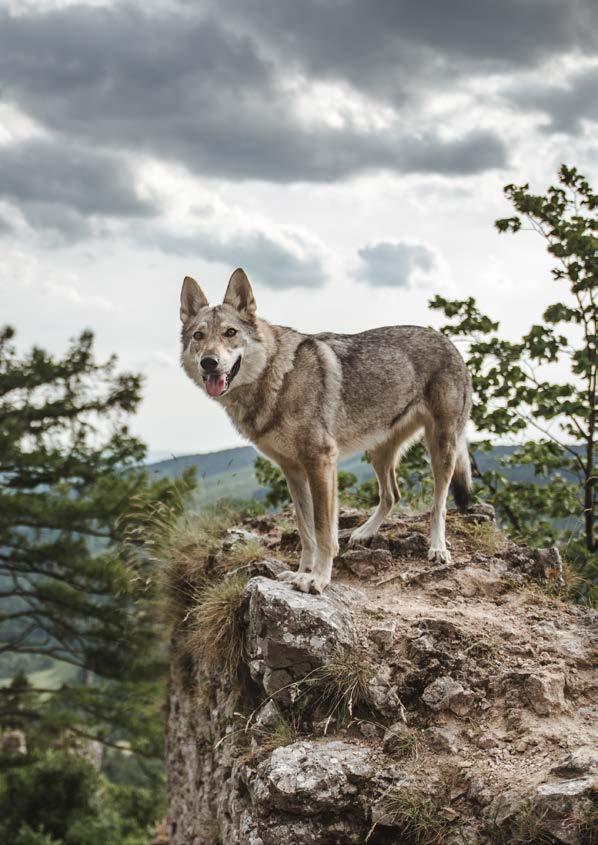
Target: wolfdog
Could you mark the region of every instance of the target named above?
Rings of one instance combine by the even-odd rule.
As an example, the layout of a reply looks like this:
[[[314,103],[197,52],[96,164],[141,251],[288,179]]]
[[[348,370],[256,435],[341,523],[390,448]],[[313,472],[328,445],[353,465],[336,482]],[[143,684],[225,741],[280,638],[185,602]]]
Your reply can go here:
[[[222,304],[211,307],[196,281],[185,276],[181,294],[182,364],[188,376],[224,408],[239,432],[282,468],[294,504],[302,548],[298,572],[286,571],[278,577],[302,592],[321,593],[330,582],[333,558],[338,554],[338,509],[336,470],[339,457],[367,449],[379,484],[379,504],[371,516],[350,535],[350,544],[360,544],[374,536],[400,495],[394,471],[400,455],[419,434],[425,437],[434,477],[429,560],[440,563],[450,561],[445,539],[446,500],[450,485],[458,508],[467,509],[471,486],[470,462],[464,433],[471,405],[471,380],[461,355],[447,338],[428,327],[390,326],[352,334],[306,334],[259,319],[252,289],[245,272],[239,268],[232,273]]]

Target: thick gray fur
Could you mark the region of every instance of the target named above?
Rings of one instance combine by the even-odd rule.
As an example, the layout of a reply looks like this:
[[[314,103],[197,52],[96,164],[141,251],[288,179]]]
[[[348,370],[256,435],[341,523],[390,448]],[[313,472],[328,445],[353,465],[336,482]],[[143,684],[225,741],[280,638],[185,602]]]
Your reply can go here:
[[[374,535],[400,496],[394,470],[401,454],[415,440],[424,435],[431,461],[435,485],[429,558],[440,563],[451,559],[445,541],[446,499],[451,482],[459,506],[466,509],[471,485],[470,462],[464,433],[471,406],[471,379],[460,354],[449,340],[432,329],[414,326],[388,326],[350,335],[327,333],[311,335],[268,323],[256,316],[254,296],[246,274],[238,268],[231,276],[223,304],[211,308],[196,281],[186,277],[181,295],[182,365],[189,376],[204,389],[207,376],[200,363],[208,354],[218,360],[218,375],[232,372],[234,377],[225,391],[214,399],[222,405],[239,431],[283,469],[295,507],[302,547],[298,572],[284,572],[280,577],[304,592],[321,592],[331,580],[332,560],[338,552],[336,467],[339,458],[367,448],[379,483],[380,503],[370,518],[353,532],[350,543],[362,543]]]

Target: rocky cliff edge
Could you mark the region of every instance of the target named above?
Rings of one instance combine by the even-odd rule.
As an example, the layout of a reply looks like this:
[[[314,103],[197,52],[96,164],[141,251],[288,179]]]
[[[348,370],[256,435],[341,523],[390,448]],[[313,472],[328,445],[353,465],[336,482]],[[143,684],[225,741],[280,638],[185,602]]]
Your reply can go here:
[[[518,547],[501,535],[487,506],[462,517],[449,512],[448,527],[453,563],[435,567],[426,562],[427,515],[395,515],[369,548],[340,549],[331,586],[321,597],[299,593],[274,577],[297,557],[298,539],[289,516],[251,518],[222,533],[221,542],[195,563],[192,550],[167,573],[165,591],[171,591],[180,614],[174,623],[168,713],[169,832],[171,845],[279,845],[397,843],[464,845],[478,843],[557,843],[593,845],[597,838],[596,612],[564,601],[563,572],[558,551]],[[340,514],[342,535],[364,518],[362,512],[347,510]]]

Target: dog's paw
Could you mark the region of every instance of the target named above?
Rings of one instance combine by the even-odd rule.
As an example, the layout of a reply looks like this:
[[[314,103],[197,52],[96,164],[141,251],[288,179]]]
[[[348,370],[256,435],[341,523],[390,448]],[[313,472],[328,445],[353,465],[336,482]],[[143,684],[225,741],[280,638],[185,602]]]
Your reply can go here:
[[[290,582],[295,578],[298,573],[290,570],[286,570],[279,573],[276,577],[277,580],[285,582]]]
[[[367,528],[367,523],[358,527],[350,534],[348,542],[349,546],[362,545],[366,544],[370,541],[376,532]]]
[[[450,552],[446,549],[430,548],[428,552],[428,561],[438,564],[446,564],[451,563],[451,557]]]
[[[295,589],[302,592],[318,595],[322,593],[327,584],[318,579],[310,573],[305,573],[288,571],[284,571],[277,576],[277,579],[289,584]]]

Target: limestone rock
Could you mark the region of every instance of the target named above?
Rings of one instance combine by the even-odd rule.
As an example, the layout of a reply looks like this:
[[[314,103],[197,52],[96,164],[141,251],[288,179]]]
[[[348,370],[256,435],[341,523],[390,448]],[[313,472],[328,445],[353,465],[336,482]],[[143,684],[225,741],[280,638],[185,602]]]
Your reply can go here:
[[[388,667],[381,667],[374,677],[368,682],[368,692],[370,703],[377,712],[388,719],[396,719],[401,717],[403,710],[396,686],[391,682],[391,673]]]
[[[327,812],[339,813],[353,802],[362,784],[372,776],[374,771],[371,750],[365,746],[354,745],[343,741],[335,740],[326,742],[309,742],[301,741],[275,750],[270,757],[259,766],[253,789],[253,797],[261,812],[267,813],[276,810],[306,816]]]
[[[426,728],[425,734],[427,741],[431,748],[442,753],[449,754],[457,754],[459,749],[458,744],[453,733],[446,729],[435,727]]]
[[[351,588],[333,585],[320,597],[295,591],[287,584],[262,577],[250,579],[245,590],[247,635],[246,640],[249,668],[253,678],[262,684],[265,691],[271,694],[304,677],[339,649],[353,646],[354,634],[348,603],[355,593]]]
[[[394,845],[404,838],[402,811],[430,821],[433,830],[422,830],[423,839],[450,845],[519,841],[521,824],[558,845],[586,845],[595,776],[598,772],[594,705],[597,693],[592,647],[596,618],[590,610],[563,602],[539,603],[528,585],[529,576],[553,577],[557,557],[507,542],[496,554],[481,555],[449,519],[448,534],[453,543],[453,564],[431,567],[426,559],[429,514],[392,514],[369,547],[345,552],[352,568],[349,579],[341,557],[332,584],[322,596],[306,595],[272,579],[283,565],[280,545],[295,546],[298,536],[274,515],[242,523],[260,536],[266,553],[243,571],[251,574],[231,630],[242,635],[243,655],[237,674],[215,672],[188,648],[184,624],[174,630],[169,690],[167,760],[169,799],[168,834],[171,845],[359,845]],[[348,530],[365,518],[361,510],[340,517]],[[376,573],[392,561],[392,577],[385,578]],[[361,672],[361,660],[374,671]],[[353,586],[358,579],[363,583],[363,593]],[[433,823],[441,820],[441,839]],[[235,534],[236,542],[253,538]],[[331,673],[317,672],[330,663]],[[341,651],[344,660],[331,663]]]

